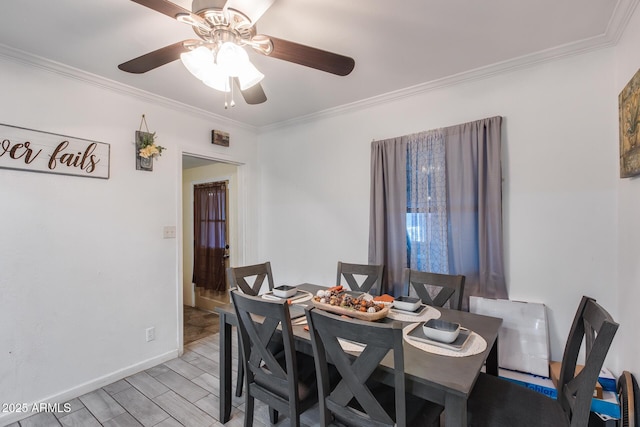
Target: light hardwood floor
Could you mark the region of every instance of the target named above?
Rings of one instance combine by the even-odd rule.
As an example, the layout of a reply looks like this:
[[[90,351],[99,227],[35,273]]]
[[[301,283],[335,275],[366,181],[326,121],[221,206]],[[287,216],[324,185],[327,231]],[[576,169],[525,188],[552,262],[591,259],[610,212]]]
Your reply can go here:
[[[185,345],[183,356],[123,379],[70,401],[71,408],[70,412],[52,413],[43,412],[9,425],[14,427],[78,426],[82,427],[103,426],[115,427],[144,426],[171,427],[181,426],[190,427],[223,426],[219,421],[219,337],[217,333]],[[243,425],[244,415],[244,397],[237,399],[234,395],[232,418],[225,426],[239,427]],[[256,399],[256,411],[254,425],[258,427],[269,426],[267,407]],[[316,406],[303,415],[300,422],[311,427],[320,425]],[[237,345],[234,332],[233,390],[235,391],[235,370],[237,366]],[[284,427],[289,425],[289,419],[281,415],[278,426]]]

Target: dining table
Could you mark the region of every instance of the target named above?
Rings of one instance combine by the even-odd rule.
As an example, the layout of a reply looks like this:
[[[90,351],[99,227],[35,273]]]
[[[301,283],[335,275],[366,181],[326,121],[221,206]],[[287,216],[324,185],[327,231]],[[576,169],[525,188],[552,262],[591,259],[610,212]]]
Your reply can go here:
[[[498,335],[503,319],[439,307],[435,307],[440,313],[440,319],[456,323],[482,337],[486,342],[486,348],[478,353],[462,357],[454,357],[436,352],[429,352],[404,341],[404,358],[406,391],[421,398],[440,404],[444,407],[446,427],[467,427],[467,402],[475,383],[483,368],[489,374],[498,376]],[[229,304],[215,308],[220,317],[219,351],[220,387],[220,422],[225,423],[229,421],[232,407],[232,328],[238,324],[233,306]],[[297,325],[292,321],[296,350],[312,355],[311,337],[302,324]],[[375,374],[376,379],[393,387],[394,376],[392,355],[388,354],[381,362]],[[304,282],[296,287],[313,295],[319,290],[326,290],[327,287]],[[377,321],[389,322],[394,320],[386,318]],[[314,304],[309,299],[300,304]],[[403,326],[411,324],[411,321],[403,321]]]

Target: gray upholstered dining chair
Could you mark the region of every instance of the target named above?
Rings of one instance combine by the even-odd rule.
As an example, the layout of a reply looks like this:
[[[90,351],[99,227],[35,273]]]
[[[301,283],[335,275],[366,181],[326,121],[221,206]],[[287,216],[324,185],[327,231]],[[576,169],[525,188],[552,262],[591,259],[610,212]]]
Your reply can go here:
[[[461,310],[464,290],[465,276],[461,275],[453,275],[424,272],[412,269],[405,268],[403,272],[403,277],[404,295],[410,295],[412,289],[419,298],[427,305],[442,307],[448,302],[451,309],[457,310]]]
[[[273,301],[232,291],[231,295],[238,322],[240,345],[245,373],[245,414],[244,427],[253,426],[255,398],[268,405],[272,424],[277,422],[278,412],[289,416],[291,426],[300,426],[300,414],[317,403],[314,365],[310,356],[298,354],[295,348],[288,301]],[[303,375],[299,370],[305,363],[311,375]],[[306,357],[306,363],[301,360]]]
[[[337,273],[336,286],[341,285],[343,277],[350,290],[369,293],[373,295],[380,295],[381,293],[384,270],[384,265],[360,264],[343,263],[339,261],[337,267]],[[359,285],[358,278],[365,278]]]
[[[584,427],[588,425],[592,395],[602,366],[618,327],[608,312],[591,298],[583,297],[578,308],[569,334],[561,364],[561,369],[557,387],[557,400],[498,377],[481,373],[468,400],[468,425],[474,427],[515,427],[559,427],[563,426]],[[585,341],[585,367],[576,375],[575,370],[578,356],[583,340]]]
[[[395,426],[399,427],[412,426],[438,426],[443,407],[406,393],[402,325],[398,322],[384,324],[344,318],[312,307],[306,311],[311,337],[318,384],[318,397],[320,412],[320,425],[325,427],[335,420],[349,426]],[[370,378],[382,360],[391,350],[393,354],[393,387],[377,383]],[[365,348],[355,356],[344,351],[338,339],[359,343]],[[330,369],[335,366],[337,377],[330,375]]]
[[[244,294],[254,296],[258,295],[266,278],[269,291],[273,289],[274,285],[273,277],[270,262],[238,267],[231,267],[227,268],[227,280],[229,289],[237,288],[241,290]],[[236,397],[242,396],[244,369],[241,359],[240,353],[238,356],[238,364],[236,386]],[[250,283],[247,278],[254,277],[254,281]]]

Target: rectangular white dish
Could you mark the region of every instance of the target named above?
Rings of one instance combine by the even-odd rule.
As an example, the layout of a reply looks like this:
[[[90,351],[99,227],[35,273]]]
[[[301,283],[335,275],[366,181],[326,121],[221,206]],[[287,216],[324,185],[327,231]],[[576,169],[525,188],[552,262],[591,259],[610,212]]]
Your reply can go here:
[[[280,298],[289,298],[295,295],[298,291],[297,287],[293,286],[285,285],[280,285],[282,286],[274,287],[272,291],[274,295]]]
[[[393,307],[400,310],[407,311],[411,312],[417,310],[420,306],[422,302],[419,298],[404,296],[400,296],[395,299],[393,303]]]

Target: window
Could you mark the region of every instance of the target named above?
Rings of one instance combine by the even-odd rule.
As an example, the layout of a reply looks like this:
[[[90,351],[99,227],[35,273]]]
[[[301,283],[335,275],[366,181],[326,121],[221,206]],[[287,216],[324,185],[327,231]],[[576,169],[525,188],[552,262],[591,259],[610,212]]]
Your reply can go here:
[[[471,295],[493,298],[507,298],[503,261],[502,224],[501,117],[498,116],[440,129],[373,142],[371,165],[371,200],[369,246],[369,263],[386,265],[386,277],[382,290],[397,296],[403,292],[402,273],[405,268],[438,273],[466,275],[463,307]]]

